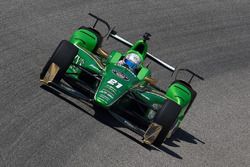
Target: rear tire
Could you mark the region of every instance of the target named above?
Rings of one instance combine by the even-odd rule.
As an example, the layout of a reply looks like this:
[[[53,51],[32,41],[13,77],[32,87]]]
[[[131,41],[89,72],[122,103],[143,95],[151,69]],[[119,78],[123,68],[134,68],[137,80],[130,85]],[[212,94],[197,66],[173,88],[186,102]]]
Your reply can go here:
[[[176,103],[170,100],[167,100],[162,107],[161,110],[158,111],[155,117],[153,122],[154,122],[162,126],[162,129],[159,134],[155,140],[152,144],[159,147],[165,140],[167,136],[167,135],[172,128],[177,119],[178,116],[181,110],[181,106],[180,106]]]
[[[65,40],[62,40],[50,58],[44,67],[40,75],[40,79],[43,79],[52,63],[54,63],[60,68],[58,72],[53,80],[53,82],[57,83],[60,82],[60,81],[68,68],[73,61],[78,52],[78,48],[69,42]]]

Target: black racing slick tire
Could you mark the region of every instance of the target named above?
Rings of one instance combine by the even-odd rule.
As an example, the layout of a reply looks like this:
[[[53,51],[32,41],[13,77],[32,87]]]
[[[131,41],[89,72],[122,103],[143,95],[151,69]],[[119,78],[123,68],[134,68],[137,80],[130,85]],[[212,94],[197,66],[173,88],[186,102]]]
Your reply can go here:
[[[40,75],[40,79],[43,79],[52,63],[56,64],[59,68],[59,70],[53,80],[54,83],[58,83],[63,77],[66,71],[69,67],[73,61],[78,52],[78,48],[76,46],[65,40],[62,40],[44,67]]]
[[[174,101],[168,100],[166,100],[162,107],[157,113],[155,117],[153,122],[154,122],[162,126],[162,129],[157,137],[152,144],[158,147],[162,145],[162,144],[165,140],[167,135],[173,126],[176,121],[179,114],[181,110],[181,106],[180,106],[176,103]]]

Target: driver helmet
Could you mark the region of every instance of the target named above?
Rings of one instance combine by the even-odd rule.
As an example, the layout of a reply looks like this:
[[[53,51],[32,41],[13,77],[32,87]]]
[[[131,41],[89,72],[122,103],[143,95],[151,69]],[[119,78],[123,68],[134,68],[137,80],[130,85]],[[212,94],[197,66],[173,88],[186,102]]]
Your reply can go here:
[[[141,59],[139,55],[135,53],[128,53],[125,58],[124,61],[124,62],[130,69],[134,70],[139,67],[140,63],[141,63]]]

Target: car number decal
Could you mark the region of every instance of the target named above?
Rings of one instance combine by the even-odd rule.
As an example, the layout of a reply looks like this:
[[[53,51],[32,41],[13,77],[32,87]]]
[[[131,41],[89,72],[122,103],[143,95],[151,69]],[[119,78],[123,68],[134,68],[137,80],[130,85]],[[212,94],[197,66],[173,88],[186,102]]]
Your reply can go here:
[[[107,83],[109,83],[109,84],[114,86],[119,89],[119,87],[120,89],[123,85],[114,79],[110,79]]]

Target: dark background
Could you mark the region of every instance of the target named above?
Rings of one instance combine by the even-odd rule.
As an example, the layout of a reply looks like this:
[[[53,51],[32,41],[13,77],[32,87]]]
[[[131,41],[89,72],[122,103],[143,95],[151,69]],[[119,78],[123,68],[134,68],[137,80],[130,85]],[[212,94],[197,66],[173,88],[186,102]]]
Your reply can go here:
[[[70,167],[85,166],[154,166],[248,166],[250,157],[249,141],[250,75],[250,0],[161,0],[157,1],[145,0],[141,1],[103,0],[96,1],[70,0],[9,0],[0,2],[0,94],[0,166],[14,166],[18,167],[49,166],[53,167],[60,166]],[[182,125],[181,129],[177,132],[172,141],[168,141],[160,148],[143,147],[140,143],[140,137],[127,130],[105,113],[96,113],[88,106],[68,97],[56,96],[40,87],[39,78],[40,71],[61,39],[69,39],[70,35],[74,30],[82,25],[87,26],[93,24],[93,20],[88,16],[88,12],[92,12],[107,20],[124,37],[133,42],[141,36],[146,31],[151,33],[152,37],[149,43],[151,53],[174,66],[187,67],[197,72],[207,79],[203,82],[195,80],[192,85],[198,91],[198,96]],[[160,79],[159,85],[164,88],[170,83],[171,74],[153,65],[154,77]],[[114,49],[123,50],[127,48],[110,39],[104,42],[103,47],[110,51]]]

